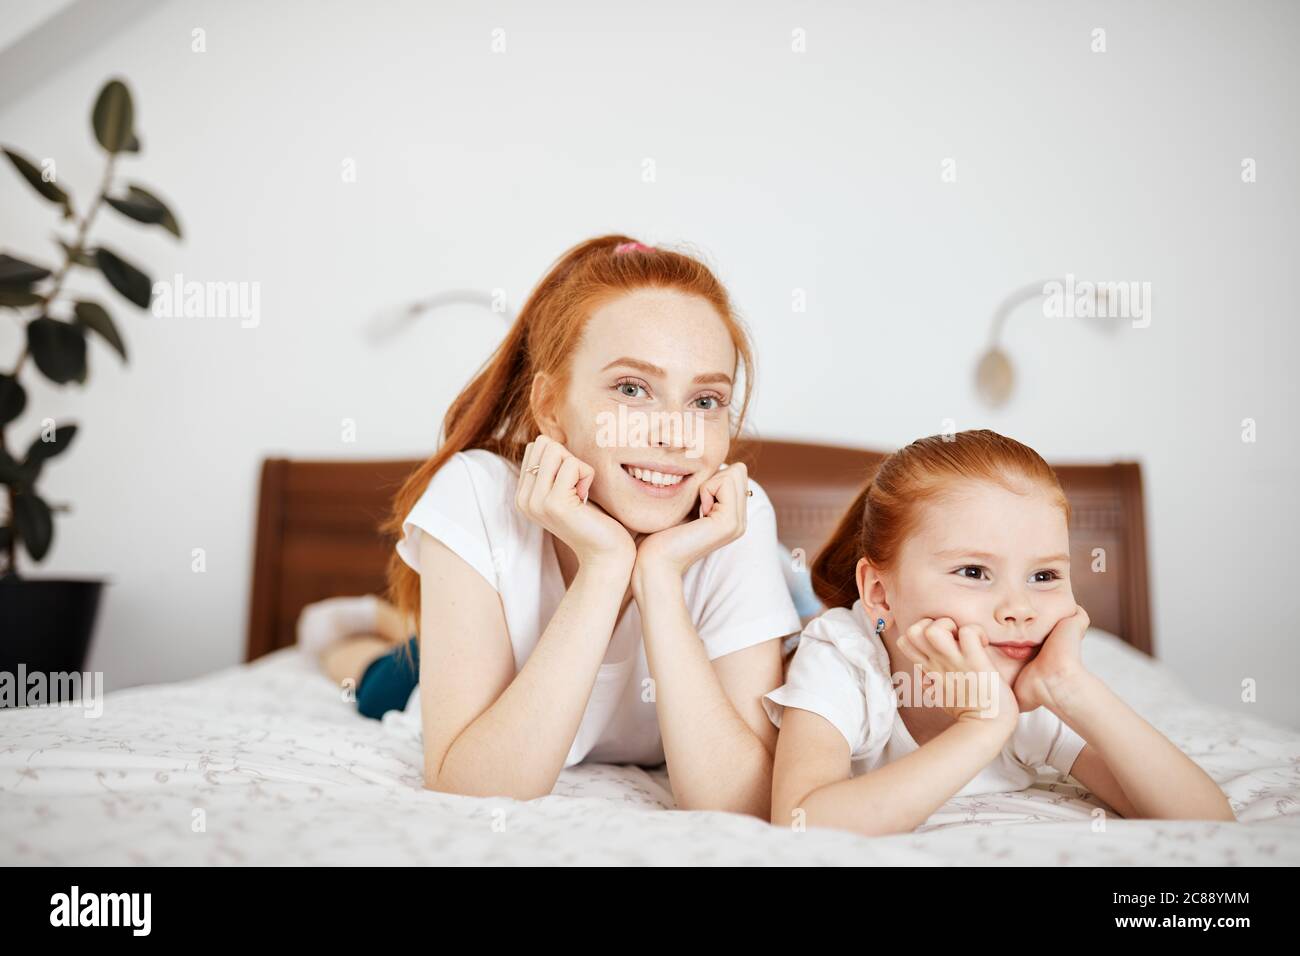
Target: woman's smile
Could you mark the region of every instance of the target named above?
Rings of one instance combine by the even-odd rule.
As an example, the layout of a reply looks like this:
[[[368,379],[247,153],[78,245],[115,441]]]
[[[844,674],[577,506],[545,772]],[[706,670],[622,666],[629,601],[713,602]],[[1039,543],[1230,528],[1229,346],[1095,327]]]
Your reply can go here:
[[[620,467],[631,483],[644,493],[654,498],[672,498],[682,492],[688,484],[688,474],[679,469],[662,466],[656,469],[625,464]]]

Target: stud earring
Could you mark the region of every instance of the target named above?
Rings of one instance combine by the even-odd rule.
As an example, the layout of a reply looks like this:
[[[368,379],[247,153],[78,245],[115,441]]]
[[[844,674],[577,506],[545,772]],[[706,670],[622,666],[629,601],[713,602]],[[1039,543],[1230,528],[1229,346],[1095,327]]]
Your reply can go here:
[[[879,637],[883,632],[886,626],[884,618],[878,618],[876,623],[875,634]]]

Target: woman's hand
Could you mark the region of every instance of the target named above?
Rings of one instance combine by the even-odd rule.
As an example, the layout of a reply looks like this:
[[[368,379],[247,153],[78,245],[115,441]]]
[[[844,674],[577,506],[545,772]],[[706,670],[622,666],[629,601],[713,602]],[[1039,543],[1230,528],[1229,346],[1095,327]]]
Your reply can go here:
[[[593,468],[569,452],[562,444],[542,434],[525,448],[515,502],[520,512],[561,540],[576,554],[581,565],[607,564],[629,574],[636,558],[636,546],[629,532],[617,521],[587,499],[595,474]]]
[[[746,531],[749,489],[746,466],[742,463],[723,466],[700,486],[700,517],[649,535],[642,539],[638,547],[634,577],[651,570],[662,570],[680,578],[691,565],[718,548],[739,539]]]
[[[1084,635],[1091,621],[1083,608],[1077,606],[1073,614],[1060,620],[1053,628],[1035,656],[1017,675],[1013,688],[1021,711],[1029,711],[1043,705],[1054,712],[1059,707],[1061,695],[1086,672],[1081,657],[1081,646]]]
[[[933,687],[933,694],[944,711],[955,720],[989,725],[991,732],[1009,737],[1016,728],[1019,711],[1012,689],[1001,676],[985,650],[989,642],[982,628],[977,625],[958,626],[951,618],[923,618],[912,625],[898,639],[898,649],[910,660],[921,667],[924,687]]]

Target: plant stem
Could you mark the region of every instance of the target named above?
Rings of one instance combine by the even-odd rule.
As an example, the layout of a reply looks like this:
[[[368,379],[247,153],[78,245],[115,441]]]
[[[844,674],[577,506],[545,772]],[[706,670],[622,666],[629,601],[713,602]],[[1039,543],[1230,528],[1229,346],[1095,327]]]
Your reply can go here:
[[[110,154],[107,161],[100,189],[84,217],[80,220],[76,237],[71,249],[65,252],[65,260],[54,277],[52,286],[39,304],[42,314],[46,314],[49,305],[57,296],[61,290],[63,282],[73,263],[73,256],[82,253],[91,223],[103,202],[111,183],[115,155]],[[12,374],[15,379],[29,352],[25,345]]]
[[[74,256],[81,254],[92,222],[104,200],[111,184],[116,155],[109,153],[99,191],[84,216],[79,222],[76,237],[70,250],[65,250],[64,262],[54,277],[52,285],[39,304],[42,315],[46,314],[50,304],[61,291],[63,282],[73,263]],[[4,574],[17,576],[17,553],[16,490],[11,483],[7,487],[8,497],[10,534],[6,549],[8,558]],[[24,340],[23,348],[11,376],[16,380],[28,354],[28,349]],[[5,427],[0,427],[0,452],[7,451],[4,437]]]
[[[7,559],[5,571],[5,576],[12,575],[17,577],[17,566],[16,562],[17,546],[16,493],[13,484],[6,486],[8,500],[10,533],[6,546],[6,553]],[[4,435],[4,429],[0,427],[0,452],[5,452]]]

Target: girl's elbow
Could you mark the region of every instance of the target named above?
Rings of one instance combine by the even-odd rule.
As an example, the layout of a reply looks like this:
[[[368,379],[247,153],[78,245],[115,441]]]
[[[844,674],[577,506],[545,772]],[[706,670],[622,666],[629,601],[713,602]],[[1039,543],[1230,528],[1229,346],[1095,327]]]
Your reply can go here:
[[[1193,808],[1181,818],[1191,820],[1221,822],[1238,822],[1234,811],[1227,797],[1220,792],[1216,796]]]
[[[423,788],[428,791],[458,795],[463,795],[458,793],[457,788],[444,781],[440,780],[436,773],[430,773],[426,772],[423,777]]]
[[[1118,815],[1127,820],[1160,820],[1226,822],[1239,822],[1235,812],[1226,796],[1221,797],[1199,806],[1183,806],[1166,810],[1147,813],[1141,812],[1135,809]]]
[[[788,791],[782,795],[779,789],[775,789],[769,803],[768,816],[771,825],[784,827],[788,826],[795,830],[800,830],[808,825],[807,803],[815,791],[811,791],[797,799],[791,799]]]
[[[794,810],[781,805],[774,803],[770,806],[769,821],[773,826],[779,826],[794,825]]]

